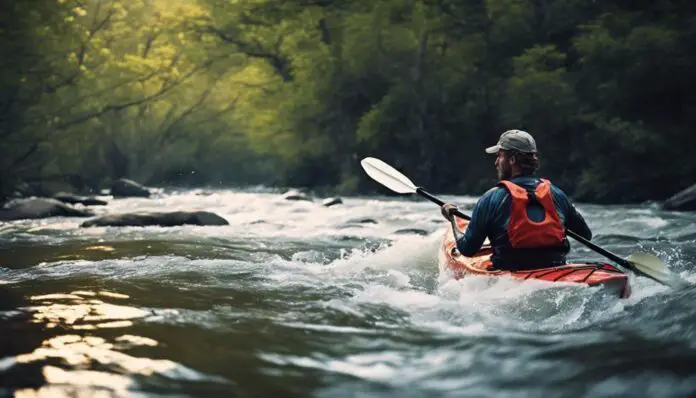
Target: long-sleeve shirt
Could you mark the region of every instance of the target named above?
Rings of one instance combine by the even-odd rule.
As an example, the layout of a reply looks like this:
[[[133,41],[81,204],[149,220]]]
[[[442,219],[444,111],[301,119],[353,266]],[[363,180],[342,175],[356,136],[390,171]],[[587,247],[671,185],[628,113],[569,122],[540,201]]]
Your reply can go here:
[[[511,212],[511,198],[508,190],[500,185],[489,190],[480,197],[473,209],[471,219],[464,233],[457,241],[457,248],[460,253],[466,256],[473,256],[482,246],[486,238],[488,238],[494,251],[492,258],[494,265],[498,259],[502,263],[502,254],[505,248],[511,247],[507,234],[507,228]],[[552,184],[551,191],[554,204],[560,218],[566,228],[573,231],[587,240],[592,239],[592,233],[584,219],[578,212],[565,193],[559,188]],[[526,189],[534,189],[540,182],[539,178],[532,176],[519,176],[511,179],[510,181]],[[543,207],[531,205],[528,211],[529,217],[534,221],[541,221],[544,217]],[[569,244],[566,239],[565,244],[569,250]]]

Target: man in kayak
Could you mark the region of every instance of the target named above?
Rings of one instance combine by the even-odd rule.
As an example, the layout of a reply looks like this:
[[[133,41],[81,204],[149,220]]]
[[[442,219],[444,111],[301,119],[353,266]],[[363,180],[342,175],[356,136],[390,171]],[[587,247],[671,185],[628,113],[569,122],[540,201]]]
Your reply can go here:
[[[457,250],[464,256],[473,256],[482,246],[487,237],[494,251],[491,259],[495,269],[518,270],[564,265],[570,246],[564,230],[570,229],[589,241],[592,236],[589,227],[564,192],[547,180],[534,176],[540,165],[535,140],[529,133],[519,130],[508,130],[501,135],[497,144],[486,149],[486,153],[498,155],[495,161],[499,183],[483,195],[474,206],[469,224],[463,234],[455,230]],[[454,217],[452,213],[457,208],[454,204],[446,203],[441,208],[443,216],[451,222]]]

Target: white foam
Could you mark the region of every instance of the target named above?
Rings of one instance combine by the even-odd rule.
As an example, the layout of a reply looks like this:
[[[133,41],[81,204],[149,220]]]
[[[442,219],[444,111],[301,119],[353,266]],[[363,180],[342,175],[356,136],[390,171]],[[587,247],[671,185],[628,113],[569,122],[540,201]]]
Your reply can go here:
[[[333,262],[329,267],[336,273],[354,273],[361,272],[367,268],[387,270],[405,270],[422,269],[430,267],[433,271],[437,269],[437,249],[441,240],[439,232],[426,236],[402,236],[389,246],[375,252],[354,251],[343,258]]]

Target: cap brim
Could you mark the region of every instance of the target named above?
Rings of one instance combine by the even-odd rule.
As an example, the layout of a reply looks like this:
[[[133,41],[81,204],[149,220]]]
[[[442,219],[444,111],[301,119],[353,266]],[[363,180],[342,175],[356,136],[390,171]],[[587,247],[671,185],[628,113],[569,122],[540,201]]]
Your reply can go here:
[[[485,149],[485,152],[489,154],[494,154],[498,152],[501,148],[499,145],[495,145],[490,147],[489,147]]]

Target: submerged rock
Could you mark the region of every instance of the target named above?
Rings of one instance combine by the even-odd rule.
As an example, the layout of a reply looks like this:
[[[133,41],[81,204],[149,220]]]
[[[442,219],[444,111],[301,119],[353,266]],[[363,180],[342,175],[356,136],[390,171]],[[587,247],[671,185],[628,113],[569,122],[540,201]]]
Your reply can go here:
[[[53,196],[53,198],[60,201],[64,203],[72,204],[76,204],[80,203],[86,206],[95,205],[107,205],[107,202],[93,197],[79,196],[67,193],[61,192]]]
[[[334,198],[329,198],[325,199],[322,203],[323,206],[328,207],[339,204],[342,204],[343,202],[342,198],[338,197],[332,197]]]
[[[403,228],[405,229],[400,229],[393,232],[394,234],[399,235],[408,235],[413,234],[423,236],[429,235],[428,231],[422,230],[424,229],[412,228]]]
[[[285,200],[296,201],[313,201],[311,197],[310,197],[305,193],[295,190],[291,190],[282,195]]]
[[[663,210],[689,211],[696,210],[696,183],[688,188],[683,190],[667,199],[662,205]]]
[[[136,182],[129,179],[122,178],[113,182],[111,188],[110,194],[114,197],[150,197],[151,194],[149,190]]]
[[[378,223],[375,219],[371,218],[359,218],[357,219],[352,219],[347,222],[347,223],[362,224],[378,224]]]
[[[112,214],[103,216],[86,221],[80,225],[82,227],[111,226],[169,226],[192,225],[210,226],[221,225],[229,225],[229,222],[215,213],[203,211],[177,211],[175,212],[144,212],[134,213]]]
[[[57,216],[74,217],[91,217],[95,214],[86,210],[77,209],[58,200],[50,198],[31,198],[29,199],[18,199],[8,202],[3,209],[0,209],[0,220],[6,221],[22,219],[37,219]]]

